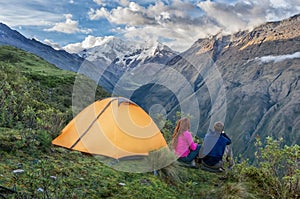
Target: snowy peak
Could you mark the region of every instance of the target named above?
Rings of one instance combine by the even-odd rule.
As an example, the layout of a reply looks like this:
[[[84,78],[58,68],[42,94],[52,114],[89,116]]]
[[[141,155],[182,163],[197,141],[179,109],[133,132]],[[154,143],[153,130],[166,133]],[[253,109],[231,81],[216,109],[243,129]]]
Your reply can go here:
[[[99,84],[103,87],[109,92],[112,92],[116,84],[123,75],[135,69],[139,69],[150,63],[156,66],[163,67],[177,54],[169,48],[157,42],[139,42],[131,41],[113,37],[109,37],[96,42],[91,40],[89,45],[98,43],[99,45],[95,46],[91,48],[85,49],[78,53],[81,57],[93,63],[95,66],[104,71],[102,76],[99,81]],[[153,69],[149,68],[148,72]]]
[[[104,39],[95,43],[94,47],[87,49],[85,49],[78,53],[82,57],[90,61],[98,64],[105,65],[116,64],[123,68],[130,68],[135,67],[136,63],[139,62],[143,63],[148,62],[154,58],[159,58],[163,59],[167,57],[172,56],[176,53],[168,47],[158,42],[136,42],[127,40],[123,40],[119,38],[111,37],[104,38]]]
[[[109,37],[102,38],[104,39],[100,41],[99,40],[95,41],[91,48],[89,48],[85,49],[78,53],[80,56],[90,61],[95,62],[100,62],[104,64],[109,64],[113,62],[117,57],[120,57],[127,53],[129,53],[133,51],[135,51],[136,47],[137,46],[131,43],[127,43],[120,39],[111,36]]]

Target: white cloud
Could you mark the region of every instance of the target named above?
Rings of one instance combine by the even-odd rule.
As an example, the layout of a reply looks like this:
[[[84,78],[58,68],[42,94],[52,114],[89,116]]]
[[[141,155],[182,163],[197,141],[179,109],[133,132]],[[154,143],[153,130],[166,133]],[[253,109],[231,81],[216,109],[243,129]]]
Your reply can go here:
[[[295,0],[264,0],[256,1],[240,0],[233,4],[228,4],[218,3],[207,1],[201,2],[197,4],[200,8],[204,10],[207,16],[213,19],[217,22],[217,25],[223,29],[225,33],[232,33],[240,30],[251,29],[267,21],[274,21],[281,20],[288,17],[292,15],[298,14],[300,11],[300,2]]]
[[[97,19],[101,18],[105,18],[111,22],[112,23],[118,24],[137,25],[143,25],[149,23],[149,20],[152,20],[145,17],[145,8],[144,8],[136,3],[132,2],[129,2],[128,7],[122,8],[124,7],[118,7],[109,11],[106,8],[102,7],[101,8],[96,10],[92,9],[90,9],[89,15],[90,19],[94,20]]]
[[[134,0],[136,1],[128,0],[94,0],[92,1],[99,5],[104,7],[110,5],[108,6],[114,5],[112,6],[118,5],[123,6],[127,6],[132,2],[138,2],[140,4],[147,4],[155,2],[155,0],[138,0],[140,1]]]
[[[103,7],[97,10],[91,9],[89,13],[90,19],[95,20],[93,19],[105,18],[112,23],[116,24],[137,25],[149,25],[157,23],[156,18],[161,15],[169,14],[168,19],[171,15],[174,19],[181,18],[188,15],[186,12],[190,10],[184,10],[182,5],[191,5],[187,3],[183,3],[180,5],[176,5],[178,4],[177,0],[176,2],[171,8],[158,0],[154,5],[150,5],[147,7],[143,7],[137,3],[133,2],[128,3],[126,7],[119,7],[109,10]],[[177,6],[181,6],[178,9]]]
[[[46,39],[42,42],[52,47],[56,50],[61,50],[62,49],[60,45],[59,44],[52,41],[53,40]]]
[[[297,0],[265,0],[255,1],[243,0],[231,1],[231,3],[221,3],[225,1],[203,1],[196,4],[191,1],[178,0],[168,1],[173,3],[168,4],[164,3],[165,1],[158,0],[153,3],[143,7],[140,1],[136,2],[130,2],[123,0],[117,8],[110,9],[103,7],[96,9],[90,9],[89,16],[91,20],[106,19],[112,24],[125,26],[125,28],[115,28],[115,30],[129,38],[139,39],[161,39],[167,45],[181,51],[188,48],[198,39],[219,33],[230,34],[242,30],[251,29],[267,21],[281,20],[295,14],[300,13],[300,2]]]
[[[277,8],[285,8],[290,6],[288,2],[285,1],[287,0],[270,0],[270,2],[272,6],[272,7]]]
[[[48,29],[43,29],[46,31],[52,31],[61,32],[69,34],[80,32],[86,34],[88,34],[92,32],[92,30],[90,29],[79,29],[78,25],[78,21],[72,20],[72,14],[65,14],[66,21],[64,22],[56,23],[53,27]]]
[[[121,6],[128,6],[130,2],[127,0],[120,0],[119,2]]]
[[[244,18],[239,16],[241,14],[237,12],[233,12],[234,6],[227,5],[223,4],[218,4],[213,2],[207,1],[205,1],[203,2],[198,3],[198,6],[205,12],[207,16],[213,19],[217,22],[216,26],[220,27],[226,33],[235,32],[241,30],[239,29],[244,29],[247,27],[247,23],[248,22],[244,21]]]
[[[8,1],[1,1],[0,7],[1,11],[0,17],[0,21],[12,27],[23,26],[46,26],[54,23],[61,20],[61,16],[54,12],[53,11],[52,6],[62,7],[62,2],[58,1],[49,1],[39,0],[29,1],[11,0]]]
[[[289,59],[296,59],[298,58],[299,60],[300,56],[300,52],[295,52],[297,53],[284,55],[274,56],[270,55],[268,56],[264,56],[260,58],[256,58],[259,59],[261,62],[266,63],[275,61],[273,62],[277,63],[275,62],[279,62]]]
[[[97,46],[101,45],[107,41],[109,39],[113,38],[113,36],[97,37],[96,37],[89,35],[81,42],[70,44],[69,44],[62,48],[68,52],[73,53],[77,53],[85,49],[88,49]]]
[[[92,0],[97,4],[103,6],[105,6],[106,5],[105,0]]]
[[[144,7],[135,2],[131,2],[128,4],[122,4],[128,6],[120,7],[122,6],[109,10],[104,7],[102,7],[96,10],[90,9],[89,16],[91,20],[103,19],[103,18],[107,19],[110,23],[120,25],[126,25],[126,29],[114,29],[121,34],[123,34],[129,39],[135,39],[140,38],[140,40],[153,40],[161,38],[162,40],[167,39],[173,43],[168,43],[169,46],[177,49],[175,50],[181,50],[185,49],[201,36],[205,36],[201,33],[207,31],[198,31],[201,29],[208,28],[206,23],[202,23],[198,20],[193,18],[189,15],[189,11],[200,10],[195,5],[177,0],[172,3],[172,5],[167,5],[160,1],[156,1],[155,5],[151,3],[148,7]],[[217,29],[213,33],[217,33]]]
[[[109,12],[103,7],[101,8],[96,10],[95,11],[92,7],[88,13],[89,17],[91,20],[95,20],[101,18],[108,18],[109,16]]]

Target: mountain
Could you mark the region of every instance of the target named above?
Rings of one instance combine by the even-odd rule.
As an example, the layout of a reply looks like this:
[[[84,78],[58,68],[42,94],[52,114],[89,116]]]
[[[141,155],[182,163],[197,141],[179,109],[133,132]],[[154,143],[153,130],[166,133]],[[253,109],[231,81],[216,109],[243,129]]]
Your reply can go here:
[[[158,56],[159,54],[162,58],[166,57],[162,57],[168,55],[167,52],[174,53],[172,54],[176,53],[166,46],[160,43],[156,42],[139,42],[123,40],[119,38],[113,37],[109,37],[99,45],[92,48],[86,49],[78,53],[82,57],[92,62],[104,65],[109,65],[114,62],[121,67],[132,68],[136,66],[135,62],[146,62],[147,59],[153,59],[153,56]],[[166,59],[162,59],[163,63]]]
[[[166,64],[172,58],[177,55],[175,51],[172,50],[168,47],[160,43],[156,42],[141,42],[127,41],[114,37],[109,37],[99,45],[92,48],[86,49],[78,53],[81,57],[87,60],[92,63],[96,66],[102,71],[99,79],[99,84],[103,87],[110,92],[113,92],[114,88],[121,77],[127,73],[131,73],[134,68],[142,68],[145,64],[162,65]]]
[[[85,49],[78,53],[80,56],[92,62],[94,62],[100,65],[106,65],[106,66],[112,63],[115,59],[119,57],[123,57],[127,54],[130,54],[135,51],[139,48],[141,48],[141,47],[140,43],[136,42],[128,41],[126,42],[118,38],[112,36],[106,38],[100,43],[96,46],[91,48]]]
[[[47,61],[62,69],[72,71],[77,71],[80,66],[84,60],[82,58],[75,54],[70,54],[63,50],[56,50],[49,46],[38,41],[34,39],[30,39],[26,38],[18,32],[15,30],[10,29],[6,24],[0,23],[0,45],[7,45],[16,47],[32,53],[37,55]]]
[[[197,132],[199,136],[203,137],[208,128],[217,120],[225,120],[225,130],[232,137],[236,152],[253,157],[254,146],[253,142],[258,135],[263,139],[267,136],[282,137],[285,143],[294,144],[300,144],[300,86],[299,82],[300,76],[300,32],[298,28],[300,24],[300,14],[282,21],[266,23],[250,31],[241,31],[231,35],[216,35],[210,38],[200,39],[193,44],[188,50],[175,57],[167,63],[167,67],[159,71],[158,75],[153,75],[155,84],[149,84],[138,90],[133,97],[136,102],[145,99],[150,99],[154,102],[146,105],[146,109],[150,110],[153,103],[165,108],[165,112],[173,112],[178,110],[193,115],[192,120],[193,132]],[[172,76],[170,71],[175,71]]]

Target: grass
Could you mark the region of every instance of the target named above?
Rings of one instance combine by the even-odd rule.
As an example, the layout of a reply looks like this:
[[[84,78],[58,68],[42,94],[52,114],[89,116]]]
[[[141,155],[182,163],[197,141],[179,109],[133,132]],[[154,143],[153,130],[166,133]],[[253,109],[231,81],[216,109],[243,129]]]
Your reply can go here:
[[[208,173],[201,170],[191,169],[180,167],[173,168],[174,175],[179,175],[180,181],[175,183],[162,174],[163,171],[159,171],[159,176],[154,175],[153,172],[139,173],[124,172],[111,168],[95,157],[90,155],[57,147],[51,146],[49,152],[38,151],[38,146],[34,146],[23,148],[22,141],[18,131],[10,129],[2,129],[0,131],[1,139],[7,142],[6,150],[1,150],[0,167],[0,184],[9,188],[14,189],[20,194],[36,198],[63,198],[63,196],[69,198],[103,198],[107,197],[112,198],[159,198],[163,196],[169,198],[192,198],[206,193],[217,184],[221,184],[218,178],[218,174]],[[21,169],[25,172],[15,174],[12,172],[17,169]],[[126,164],[134,164],[134,161],[127,161]],[[18,141],[11,142],[13,139]],[[43,192],[38,190],[44,190]]]

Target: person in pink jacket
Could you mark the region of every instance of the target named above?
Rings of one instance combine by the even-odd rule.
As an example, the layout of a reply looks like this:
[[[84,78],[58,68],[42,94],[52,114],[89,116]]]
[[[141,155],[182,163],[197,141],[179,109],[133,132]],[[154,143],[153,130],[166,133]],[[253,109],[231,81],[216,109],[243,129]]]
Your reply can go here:
[[[186,163],[191,163],[193,167],[194,165],[195,167],[195,159],[198,155],[201,145],[194,142],[193,140],[192,133],[188,130],[190,130],[190,120],[187,118],[183,118],[179,120],[178,120],[175,128],[172,140],[172,146],[175,152],[175,153],[178,157],[178,161]]]

